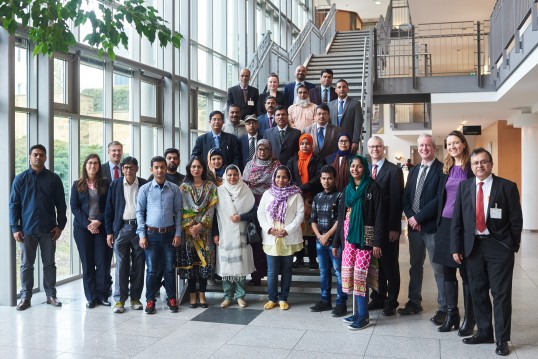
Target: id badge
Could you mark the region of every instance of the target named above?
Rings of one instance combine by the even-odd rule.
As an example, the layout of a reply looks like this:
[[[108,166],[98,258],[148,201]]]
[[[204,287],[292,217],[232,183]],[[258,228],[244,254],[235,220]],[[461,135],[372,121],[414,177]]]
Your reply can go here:
[[[497,204],[495,204],[495,208],[490,208],[490,218],[495,219],[502,219],[502,210],[501,208],[497,208]]]
[[[254,106],[254,101],[250,100],[249,100],[247,104],[249,105],[247,106]]]

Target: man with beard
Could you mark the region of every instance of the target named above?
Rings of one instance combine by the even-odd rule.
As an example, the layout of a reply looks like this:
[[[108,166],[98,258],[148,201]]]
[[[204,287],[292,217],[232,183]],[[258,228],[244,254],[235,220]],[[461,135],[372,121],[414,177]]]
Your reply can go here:
[[[287,100],[287,104],[294,104],[298,101],[297,92],[298,88],[301,84],[307,88],[307,94],[310,89],[315,88],[315,85],[305,80],[307,75],[307,71],[305,66],[300,65],[296,68],[295,75],[295,81],[290,83],[285,86],[284,91],[284,96]]]
[[[276,97],[272,96],[268,96],[266,99],[264,104],[266,112],[265,114],[258,116],[258,127],[259,133],[263,134],[266,130],[275,126],[276,126],[275,119],[275,109],[277,105],[277,101]]]
[[[317,106],[309,101],[309,90],[303,85],[298,85],[297,95],[298,99],[296,104],[292,105],[288,108],[290,126],[301,131],[314,123],[314,118],[316,111]]]
[[[185,176],[179,173],[177,170],[180,164],[180,154],[178,149],[174,148],[169,148],[164,151],[164,156],[166,160],[167,167],[166,180],[175,184],[179,186],[182,183]],[[149,175],[148,182],[151,182],[153,179],[153,175]]]
[[[229,133],[235,136],[239,139],[239,138],[247,133],[245,126],[245,122],[240,118],[241,110],[238,105],[233,104],[229,106],[228,113],[228,121],[223,125],[222,130],[224,132]]]

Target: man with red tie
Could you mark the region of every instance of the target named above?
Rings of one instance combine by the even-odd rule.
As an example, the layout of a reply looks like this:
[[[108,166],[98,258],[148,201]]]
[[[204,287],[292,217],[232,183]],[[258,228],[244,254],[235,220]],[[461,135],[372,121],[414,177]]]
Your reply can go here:
[[[493,163],[491,154],[483,148],[477,148],[471,154],[471,168],[476,177],[466,180],[460,184],[455,204],[451,228],[451,242],[450,247],[454,260],[459,264],[465,256],[469,280],[469,284],[478,331],[474,336],[462,339],[465,344],[493,343],[495,333],[496,347],[496,355],[509,355],[508,343],[511,332],[511,313],[512,281],[514,262],[514,253],[519,250],[523,222],[519,191],[515,183],[492,174]],[[490,298],[490,291],[493,298],[493,312],[495,320],[495,329],[492,325],[492,304]]]
[[[113,141],[108,144],[108,149],[109,161],[102,165],[102,172],[103,178],[107,178],[111,180],[111,181],[118,178],[122,176],[121,169],[121,163],[123,152],[123,145],[118,141]]]

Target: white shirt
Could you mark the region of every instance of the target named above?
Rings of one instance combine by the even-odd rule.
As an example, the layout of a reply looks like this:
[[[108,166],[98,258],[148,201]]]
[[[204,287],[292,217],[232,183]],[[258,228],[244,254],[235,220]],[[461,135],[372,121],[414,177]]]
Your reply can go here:
[[[384,157],[377,162],[372,162],[372,172],[373,170],[373,166],[376,165],[377,165],[376,172],[376,176],[378,175],[381,168],[385,161],[385,159]]]
[[[478,197],[479,182],[483,182],[482,188],[483,194],[483,201],[482,205],[484,209],[485,219],[487,223],[488,215],[488,208],[492,185],[493,179],[491,173],[487,178],[482,181],[480,181],[477,177],[475,181],[476,185],[476,194]],[[475,227],[475,235],[489,235],[490,233],[486,226],[485,232],[479,232]],[[476,203],[477,207],[480,204]]]
[[[136,205],[138,192],[139,188],[138,177],[136,177],[132,185],[129,184],[124,176],[123,185],[124,183],[123,189],[125,201],[125,206],[123,214],[123,220],[129,220],[136,219]]]
[[[249,133],[248,135],[248,143],[250,147],[250,145],[251,139],[254,138],[254,144],[256,148],[257,142],[257,135],[259,134],[253,135],[255,136],[251,136]]]
[[[428,172],[430,169],[432,164],[435,160],[435,157],[434,159],[428,162],[422,162],[419,171],[417,178],[416,185],[416,186],[415,190],[418,186],[418,184],[423,171],[426,170],[426,175],[424,176],[427,176]],[[428,168],[421,167],[425,165]]]

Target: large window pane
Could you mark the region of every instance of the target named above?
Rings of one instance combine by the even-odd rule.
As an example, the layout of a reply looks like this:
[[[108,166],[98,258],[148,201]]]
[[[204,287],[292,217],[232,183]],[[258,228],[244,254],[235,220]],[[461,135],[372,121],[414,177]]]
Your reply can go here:
[[[131,102],[130,98],[131,94],[131,78],[127,76],[116,73],[114,73],[113,80],[113,118],[118,120],[131,121]]]
[[[141,84],[141,115],[149,117],[156,117],[156,104],[157,100],[156,95],[156,85],[142,81]]]
[[[238,15],[238,11],[237,0],[228,0],[227,5],[227,56],[232,59],[238,61],[238,48],[239,44],[238,37],[238,21],[239,23]]]
[[[198,94],[197,100],[198,104],[198,117],[197,115],[198,122],[196,130],[197,129],[203,131],[209,131],[209,118],[208,120],[209,113],[213,110],[208,110],[208,98],[206,94]]]
[[[85,115],[103,117],[104,99],[104,85],[103,87],[104,79],[103,70],[93,65],[81,64],[80,67],[80,114]]]
[[[26,113],[16,113],[15,116],[15,175],[17,175],[25,170],[29,168],[28,158],[28,154],[27,133],[28,129],[27,122],[27,117],[28,117]],[[16,249],[16,274],[17,288],[20,288],[20,260],[21,256],[19,247],[17,244]],[[34,287],[36,283],[34,280]]]
[[[59,175],[63,183],[67,207],[67,214],[68,222],[65,228],[57,242],[56,247],[57,280],[61,280],[73,275],[71,261],[72,261],[71,250],[71,211],[69,203],[71,183],[70,176],[70,162],[69,139],[69,118],[54,118],[54,125],[55,129],[54,134],[54,172]]]
[[[67,65],[65,60],[55,58],[54,61],[54,102],[63,104],[67,104],[66,87],[66,73]]]
[[[207,83],[208,79],[208,53],[201,49],[198,49],[197,54],[198,58],[197,59],[197,65],[198,69],[197,74],[197,80],[202,83]]]
[[[162,153],[162,149],[157,150],[157,143],[158,129],[152,127],[142,126],[141,129],[141,138],[143,139],[141,142],[141,158],[139,159],[140,177],[144,178],[148,178],[151,173],[150,171],[151,163],[151,159],[158,154],[156,153]]]
[[[15,47],[15,106],[24,107],[28,107],[28,56],[27,49],[19,47]]]
[[[201,44],[209,47],[209,41],[208,32],[209,24],[208,20],[209,2],[208,0],[199,0],[195,2],[197,9],[197,21],[192,21],[193,32],[196,36],[196,40]],[[213,19],[220,16],[220,14],[214,14]]]
[[[132,153],[131,130],[131,125],[113,123],[113,139],[122,143],[123,147],[123,157],[131,156],[133,152]]]
[[[80,122],[80,160],[79,167],[80,169],[87,155],[94,153],[100,155],[102,163],[106,162],[106,158],[104,158],[103,147],[103,126],[103,122],[82,120]]]

